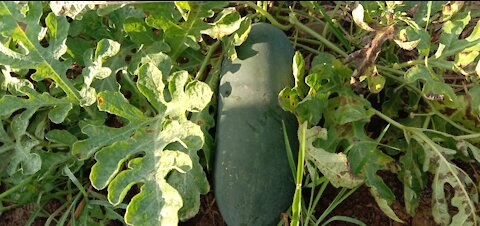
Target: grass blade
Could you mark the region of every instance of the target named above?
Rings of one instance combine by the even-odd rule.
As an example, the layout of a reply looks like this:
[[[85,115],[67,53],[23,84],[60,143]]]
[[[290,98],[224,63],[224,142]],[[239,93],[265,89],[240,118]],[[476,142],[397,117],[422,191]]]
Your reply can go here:
[[[298,226],[300,222],[301,211],[302,189],[302,184],[304,168],[304,162],[305,148],[306,138],[307,122],[304,122],[299,128],[299,136],[300,144],[298,160],[297,166],[296,187],[293,201],[292,206],[292,220],[290,224],[292,226]]]
[[[361,226],[366,226],[366,224],[361,221],[350,217],[344,216],[335,216],[331,218],[323,224],[321,225],[324,226],[325,226],[334,221],[341,221],[350,223],[355,224]]]
[[[283,120],[282,121],[282,127],[283,131],[284,139],[287,155],[287,156],[289,163],[293,175],[294,181],[296,177],[295,175],[296,169],[294,161],[293,156],[292,150],[289,142],[288,135],[287,133],[285,124]]]

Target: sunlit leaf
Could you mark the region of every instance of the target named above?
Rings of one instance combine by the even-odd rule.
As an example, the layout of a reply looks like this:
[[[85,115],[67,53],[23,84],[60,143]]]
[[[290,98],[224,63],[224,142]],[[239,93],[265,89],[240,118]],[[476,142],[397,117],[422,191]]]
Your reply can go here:
[[[22,16],[18,4],[11,2],[2,2],[0,5],[0,17],[9,22],[8,24],[17,22],[15,26],[7,25],[8,29],[4,31],[4,35],[12,35],[20,44],[26,53],[16,51],[6,48],[3,43],[0,46],[0,64],[7,65],[14,68],[29,69],[34,69],[37,71],[31,76],[34,80],[39,81],[48,78],[53,80],[66,94],[71,100],[84,105],[89,105],[66,76],[66,72],[71,63],[67,61],[60,61],[59,59],[67,50],[65,43],[67,36],[69,25],[65,17],[57,17],[52,13],[48,15],[46,19],[47,31],[50,34],[48,39],[49,47],[43,47],[38,40],[38,35],[42,29],[39,21],[42,14],[42,7],[40,2],[28,2],[29,9],[26,17]],[[20,27],[20,23],[28,25],[28,29],[24,30]]]
[[[352,15],[356,24],[361,28],[368,31],[376,31],[368,25],[364,20],[364,9],[362,5],[360,4],[358,4],[356,8],[352,10]]]
[[[175,24],[170,21],[162,27],[165,33],[165,40],[170,46],[172,50],[171,56],[174,60],[187,48],[191,48],[197,50],[201,47],[197,44],[201,39],[201,31],[209,29],[213,25],[210,25],[203,20],[205,18],[211,18],[214,14],[213,9],[217,8],[221,8],[227,5],[229,2],[222,2],[218,1],[214,2],[202,1],[204,2],[175,2],[177,8],[181,9],[185,13],[184,18],[185,22],[179,24]]]
[[[443,5],[442,11],[442,15],[439,19],[439,22],[443,22],[449,19],[454,15],[459,12],[462,7],[463,7],[464,3],[463,1],[454,1],[450,2],[450,1]]]
[[[148,45],[155,41],[154,33],[151,30],[146,24],[144,20],[140,18],[132,17],[128,17],[125,21],[123,25],[124,31],[127,32],[132,41],[139,44],[143,44]]]
[[[214,22],[210,23],[211,27],[207,29],[201,31],[202,34],[206,34],[215,39],[220,39],[225,36],[232,34],[240,28],[242,21],[240,14],[236,12],[235,8],[227,8],[220,12]]]
[[[446,57],[456,53],[451,51],[452,50],[460,49],[464,46],[468,46],[468,40],[459,40],[458,38],[461,33],[470,20],[471,18],[469,11],[464,13],[460,13],[455,15],[451,20],[445,22],[442,27],[442,31],[439,38],[440,47],[435,54],[435,56],[439,56]]]
[[[140,110],[129,103],[121,93],[117,92],[105,91],[98,94],[98,109],[123,118],[129,122],[121,128],[114,128],[98,125],[87,125],[81,130],[90,137],[85,140],[77,141],[73,146],[73,152],[84,158],[90,156],[96,152],[95,158],[97,162],[92,168],[90,179],[95,188],[102,189],[108,186],[108,200],[115,205],[120,204],[133,184],[142,184],[141,191],[133,197],[128,206],[125,218],[126,223],[134,225],[176,225],[179,219],[187,219],[193,216],[198,212],[200,204],[199,196],[209,191],[209,185],[201,166],[196,152],[203,146],[203,133],[199,125],[187,120],[187,112],[201,111],[210,100],[212,93],[208,85],[198,81],[189,81],[187,72],[178,71],[172,74],[167,85],[164,84],[162,71],[153,64],[145,63],[139,68],[139,79],[137,85],[141,92],[157,111],[157,115],[153,117],[144,116]],[[128,162],[128,169],[122,169],[122,164]],[[165,99],[164,92],[168,92],[169,99]]]
[[[421,40],[420,39],[412,41],[406,42],[396,39],[394,40],[397,45],[403,49],[408,50],[409,50],[409,51],[414,49],[419,44]]]

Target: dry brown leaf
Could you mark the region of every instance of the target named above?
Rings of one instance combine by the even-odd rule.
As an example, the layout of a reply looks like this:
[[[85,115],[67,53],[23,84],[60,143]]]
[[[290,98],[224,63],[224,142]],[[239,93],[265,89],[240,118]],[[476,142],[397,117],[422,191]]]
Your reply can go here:
[[[355,87],[355,86],[359,86],[360,81],[359,77],[365,73],[367,69],[373,67],[380,51],[381,51],[381,47],[384,42],[393,38],[394,31],[394,27],[392,24],[391,26],[380,28],[376,31],[375,37],[365,46],[361,49],[350,54],[344,61],[343,63],[356,62],[357,66],[356,70],[353,72],[351,84]],[[375,76],[374,74],[370,76]]]

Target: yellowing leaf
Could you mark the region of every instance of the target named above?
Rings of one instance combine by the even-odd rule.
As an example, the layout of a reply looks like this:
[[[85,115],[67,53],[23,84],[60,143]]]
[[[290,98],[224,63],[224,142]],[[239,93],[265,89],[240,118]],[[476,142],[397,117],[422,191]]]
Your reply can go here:
[[[218,16],[213,23],[210,23],[211,27],[207,29],[201,31],[202,34],[206,34],[215,39],[220,39],[235,32],[240,28],[242,21],[240,14],[236,12],[235,8],[227,8],[220,12]]]
[[[374,29],[369,26],[365,21],[364,23],[364,9],[362,5],[360,4],[358,4],[356,8],[352,11],[352,15],[355,22],[359,27],[365,30],[370,31],[375,31]]]
[[[420,39],[413,41],[406,42],[396,39],[394,39],[395,43],[400,47],[403,49],[411,51],[412,50],[419,44],[421,40]]]
[[[346,156],[344,153],[334,153],[328,152],[320,148],[314,147],[313,143],[318,139],[327,139],[327,133],[326,129],[319,127],[315,126],[307,130],[306,135],[305,160],[312,161],[321,173],[328,178],[331,183],[336,187],[342,187],[353,188],[363,183],[362,179],[358,178],[353,174]]]
[[[443,225],[478,225],[478,217],[476,213],[476,206],[479,201],[478,193],[479,191],[476,184],[472,180],[463,170],[454,164],[447,160],[447,156],[455,155],[456,151],[451,149],[445,148],[435,143],[429,138],[423,135],[420,131],[412,137],[424,148],[425,156],[424,171],[429,170],[434,170],[435,176],[432,185],[432,202],[433,200],[432,214],[436,223]],[[450,201],[445,193],[445,189],[446,183],[453,188],[454,194]],[[448,202],[456,208],[457,212],[453,214],[450,213]]]
[[[98,94],[98,109],[128,120],[127,124],[120,128],[114,128],[96,125],[86,125],[81,130],[90,137],[85,140],[77,141],[73,146],[73,152],[84,158],[88,157],[95,153],[96,162],[91,171],[90,178],[93,186],[98,189],[108,188],[108,199],[112,204],[117,205],[122,202],[127,193],[133,184],[142,184],[141,191],[133,197],[128,206],[125,220],[127,224],[136,225],[174,225],[178,224],[179,219],[184,220],[193,216],[198,212],[200,204],[200,194],[208,193],[209,185],[198,158],[197,151],[203,146],[204,136],[200,126],[187,119],[187,112],[195,112],[203,110],[210,100],[212,93],[208,85],[198,81],[190,81],[188,73],[184,71],[178,71],[169,76],[169,81],[167,87],[163,82],[162,71],[153,64],[147,63],[140,66],[137,87],[149,102],[154,106],[157,111],[154,117],[144,116],[142,111],[131,105],[127,99],[119,92],[105,91]],[[128,163],[128,169],[121,168],[124,163]],[[171,97],[165,100],[165,96]]]
[[[140,44],[142,44],[149,45],[155,41],[155,38],[153,33],[150,28],[148,28],[144,20],[140,18],[132,17],[128,17],[125,21],[123,25],[124,31],[128,33],[133,42]]]
[[[368,76],[367,79],[368,85],[370,92],[374,93],[378,93],[382,90],[383,90],[385,83],[385,78],[382,76],[378,74],[375,76]]]

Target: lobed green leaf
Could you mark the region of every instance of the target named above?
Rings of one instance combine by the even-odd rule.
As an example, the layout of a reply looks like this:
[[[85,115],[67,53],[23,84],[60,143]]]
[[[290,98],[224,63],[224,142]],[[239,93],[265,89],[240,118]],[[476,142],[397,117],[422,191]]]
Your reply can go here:
[[[320,148],[316,148],[313,144],[317,139],[321,139],[325,140],[327,137],[327,133],[326,129],[319,127],[313,127],[306,130],[305,160],[313,162],[318,169],[323,175],[329,179],[333,186],[337,187],[342,187],[353,188],[363,183],[362,179],[355,176],[352,171],[347,157],[344,153],[332,153],[327,151]]]

